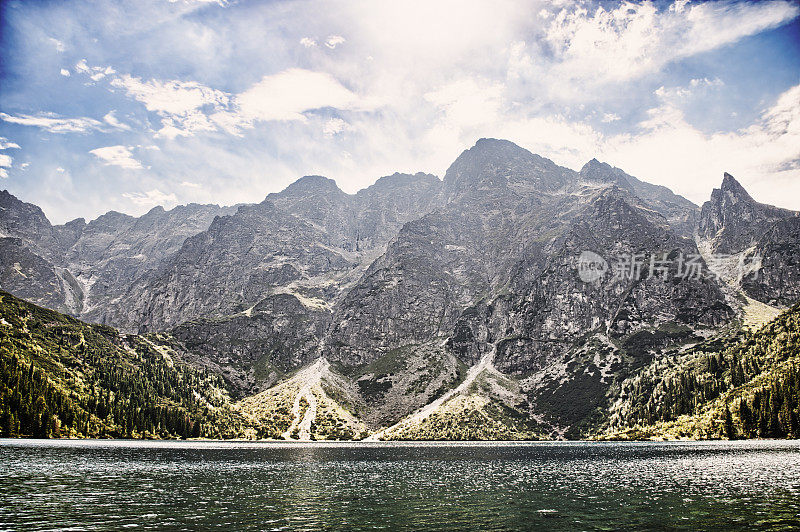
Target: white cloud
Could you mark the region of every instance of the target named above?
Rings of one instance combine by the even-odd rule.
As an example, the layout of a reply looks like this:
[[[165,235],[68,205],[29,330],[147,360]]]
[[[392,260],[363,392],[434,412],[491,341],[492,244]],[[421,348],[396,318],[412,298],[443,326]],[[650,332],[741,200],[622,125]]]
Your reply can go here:
[[[116,73],[116,70],[109,66],[104,67],[100,66],[89,66],[85,59],[81,59],[75,66],[76,72],[86,74],[94,81],[98,81],[106,77]],[[62,74],[63,76],[63,69]]]
[[[165,193],[156,188],[140,193],[123,193],[122,196],[138,206],[143,207],[168,206],[173,205],[178,202],[175,194],[169,193]]]
[[[350,109],[358,107],[360,103],[357,96],[329,74],[296,68],[292,68],[276,74],[263,77],[262,80],[237,96],[238,115],[245,122],[279,120],[304,120],[303,112],[326,107],[341,109]]]
[[[179,2],[191,6],[200,6],[210,4],[215,4],[222,7],[225,7],[229,5],[229,0],[169,0],[170,3],[177,3]]]
[[[744,37],[756,34],[766,29],[773,28],[797,17],[800,13],[800,7],[794,2],[782,0],[768,0],[754,3],[746,2],[715,2],[691,4],[686,13],[686,21],[674,30],[673,41],[679,44],[678,57],[688,56],[714,49],[729,43],[735,42]]]
[[[300,40],[300,44],[307,48],[315,47],[317,44],[315,40],[309,37],[304,37]]]
[[[26,170],[30,165],[29,161],[24,163],[22,163],[19,168],[23,170]]]
[[[784,92],[773,106],[763,111],[759,120],[747,127],[736,131],[705,134],[689,123],[682,112],[668,103],[650,110],[648,119],[640,124],[641,132],[605,139],[602,151],[607,159],[630,173],[669,186],[697,202],[707,199],[710,189],[719,185],[722,171],[729,171],[738,177],[760,200],[784,205],[787,197],[800,197],[800,84]]]
[[[216,130],[216,125],[210,120],[208,116],[198,110],[193,110],[180,115],[166,116],[162,117],[162,128],[157,132],[157,136],[170,139],[174,139],[181,136],[189,136],[201,132],[208,132]]]
[[[337,46],[342,44],[346,42],[345,38],[340,35],[330,35],[325,42],[325,46],[331,49],[335,49]]]
[[[194,81],[186,82],[174,80],[166,81],[153,80],[147,81],[128,75],[124,74],[110,81],[112,86],[124,89],[128,95],[145,104],[146,108],[150,111],[172,115],[178,115],[185,114],[205,106],[223,106],[227,104],[229,98],[224,92],[212,89]]]
[[[327,137],[332,137],[345,130],[348,129],[348,123],[340,118],[332,118],[327,121],[323,127],[323,134]]]
[[[63,174],[67,172],[65,168],[59,166],[59,167],[56,168],[56,171]]]
[[[713,2],[687,5],[682,2],[665,11],[659,11],[655,4],[648,2],[641,3],[625,2],[615,9],[606,10],[602,6],[591,12],[579,4],[560,11],[552,21],[546,31],[545,40],[554,58],[552,74],[565,83],[583,82],[591,84],[629,80],[656,71],[674,60],[711,50],[784,23],[796,17],[800,11],[799,7],[788,1],[774,0],[756,3]]]
[[[503,101],[504,85],[484,80],[463,79],[448,84],[429,92],[424,95],[425,100],[434,104],[443,109],[449,123],[458,127],[470,127],[493,122],[498,118]]]
[[[168,138],[193,134],[200,131],[212,131],[217,128],[204,111],[219,111],[228,105],[230,95],[192,81],[187,82],[175,80],[164,81],[154,80],[147,81],[124,74],[111,80],[111,85],[125,90],[128,95],[143,103],[148,110],[158,113],[162,118],[162,126],[157,135]]]
[[[122,145],[116,145],[89,150],[89,152],[104,162],[105,165],[113,165],[128,169],[142,169],[143,167],[139,161],[134,158],[130,148]]]
[[[604,113],[602,119],[600,120],[604,123],[609,123],[613,122],[618,121],[622,118],[621,117],[614,113]]]
[[[689,81],[688,85],[684,86],[670,87],[661,86],[653,92],[661,101],[668,101],[675,102],[689,97],[698,94],[724,86],[724,82],[718,78],[711,79],[707,78],[694,78]]]
[[[67,118],[61,117],[52,113],[42,113],[38,116],[34,116],[22,114],[18,116],[14,116],[4,113],[0,113],[0,120],[21,125],[38,127],[46,130],[52,133],[84,133],[94,130],[103,131],[102,123],[96,120],[84,117],[76,118]]]
[[[57,39],[53,38],[49,38],[50,42],[54,45],[57,52],[62,53],[66,50],[66,48],[63,42]]]
[[[9,141],[8,139],[4,137],[0,137],[0,150],[13,149],[20,149],[20,147],[17,143]]]
[[[122,130],[129,131],[132,129],[128,125],[121,122],[116,118],[114,110],[110,110],[103,118],[104,122],[113,127]]]
[[[0,178],[7,178],[9,175],[8,170],[12,165],[13,159],[9,154],[0,153]],[[0,137],[0,150],[15,149],[20,149],[19,145],[10,141],[4,137]]]
[[[675,11],[673,12],[681,13],[684,11],[685,7],[691,0],[677,0],[669,7],[670,11]]]
[[[126,74],[113,77],[109,83],[112,87],[124,90],[127,95],[144,104],[147,110],[158,114],[161,118],[161,127],[157,132],[157,136],[173,139],[180,136],[190,136],[197,133],[221,130],[237,135],[244,129],[253,127],[256,122],[267,121],[304,121],[306,112],[327,107],[343,110],[368,109],[375,107],[374,102],[356,95],[330,74],[298,68],[291,68],[275,74],[264,76],[260,81],[241,93],[233,95],[204,85],[194,81],[143,79]],[[116,73],[109,67],[91,67],[83,60],[76,65],[76,71],[89,74],[95,72],[104,76]],[[126,127],[118,122],[113,115],[104,118],[108,124],[121,129]],[[335,44],[339,44],[339,39],[332,39]]]
[[[10,155],[0,153],[0,178],[6,178],[9,176],[7,168],[11,168],[13,159]]]
[[[62,76],[69,77],[70,75],[70,71],[66,69],[62,68],[61,70],[60,68],[60,73]]]
[[[719,87],[724,86],[724,82],[718,78],[710,79],[706,77],[704,78],[695,78],[690,80],[690,86],[694,88],[699,87]]]
[[[201,185],[197,183],[186,181],[184,181],[180,183],[181,186],[189,188],[193,188],[197,189],[202,188],[202,185]]]

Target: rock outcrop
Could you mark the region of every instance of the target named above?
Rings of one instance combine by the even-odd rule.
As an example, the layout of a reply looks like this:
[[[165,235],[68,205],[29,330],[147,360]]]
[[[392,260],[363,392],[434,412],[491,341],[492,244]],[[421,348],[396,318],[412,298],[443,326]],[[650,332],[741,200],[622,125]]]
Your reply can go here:
[[[712,192],[710,200],[703,205],[698,226],[698,241],[701,249],[717,263],[720,277],[757,301],[781,307],[787,307],[800,300],[800,213],[756,202],[733,176],[725,172],[721,187]]]

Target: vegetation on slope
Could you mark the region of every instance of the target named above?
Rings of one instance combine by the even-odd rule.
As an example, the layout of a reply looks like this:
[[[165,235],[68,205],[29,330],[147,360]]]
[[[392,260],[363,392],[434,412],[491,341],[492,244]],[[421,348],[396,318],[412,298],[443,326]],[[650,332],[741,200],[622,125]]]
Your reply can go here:
[[[242,417],[230,405],[230,399],[220,376],[189,367],[173,360],[167,349],[137,335],[122,336],[113,328],[86,324],[67,316],[36,306],[0,291],[0,435],[8,437],[136,437],[155,438],[188,437],[228,438],[245,434]]]
[[[800,304],[797,304],[757,331],[742,330],[736,337],[702,343],[683,355],[658,359],[637,374],[622,383],[611,408],[608,428],[600,437],[641,439],[652,438],[800,438]]]
[[[233,404],[221,376],[186,364],[172,346],[158,341],[157,337],[122,335],[112,328],[84,323],[0,292],[0,435],[7,437],[121,437],[144,438],[200,437],[219,438],[278,438],[305,414],[306,404],[297,414],[292,412],[293,401],[304,385],[297,380],[304,372],[265,392]],[[607,410],[587,396],[580,420],[594,419],[586,433],[602,438],[642,439],[655,438],[702,438],[800,437],[800,303],[755,332],[747,329],[728,337],[706,341],[686,351],[665,353],[624,377],[612,379]],[[420,423],[393,436],[399,439],[533,439],[547,436],[532,414],[516,380],[497,374],[483,376]],[[352,439],[367,436],[362,423],[340,405],[363,411],[359,396],[386,395],[387,390],[375,388],[396,369],[392,364],[406,366],[407,358],[390,356],[356,379],[356,384],[335,372],[320,374],[311,389],[317,399],[317,414],[310,431],[316,439]],[[589,373],[604,382],[619,373],[618,356],[595,356],[598,345],[587,345],[586,364],[600,364]],[[404,393],[418,389],[410,384],[403,387]],[[539,408],[550,405],[540,400]]]

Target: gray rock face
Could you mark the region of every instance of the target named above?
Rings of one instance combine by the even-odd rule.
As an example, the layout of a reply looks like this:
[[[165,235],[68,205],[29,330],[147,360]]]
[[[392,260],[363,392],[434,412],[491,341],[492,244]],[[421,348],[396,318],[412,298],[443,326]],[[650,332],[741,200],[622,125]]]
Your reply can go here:
[[[279,289],[298,294],[310,302],[309,306],[325,307],[325,298],[331,290],[330,283],[354,267],[343,252],[335,248],[325,232],[277,208],[268,200],[260,204],[242,207],[233,215],[216,218],[208,230],[187,239],[179,250],[153,277],[140,279],[127,294],[121,304],[115,305],[103,318],[104,322],[137,325],[140,331],[162,330],[198,316],[221,317],[245,311]]]
[[[82,284],[85,294],[84,306],[80,310],[81,319],[102,323],[106,309],[125,294],[136,280],[147,277],[158,270],[165,258],[170,257],[179,250],[185,239],[207,228],[215,217],[232,212],[234,208],[222,208],[215,205],[190,205],[176,207],[169,211],[157,206],[138,219],[112,211],[85,225],[74,243],[65,250],[67,267]],[[63,235],[71,222],[65,226],[57,227]]]
[[[709,243],[711,252],[729,254],[738,253],[752,246],[772,225],[781,220],[799,215],[795,212],[756,202],[732,175],[725,173],[721,187],[712,191],[711,200],[703,204],[698,225],[698,234],[701,239]]]
[[[219,319],[202,318],[185,322],[169,331],[188,360],[223,375],[240,397],[265,390],[288,372],[308,364],[316,358],[319,345],[329,314],[323,310],[305,307],[294,295],[278,294],[263,299],[246,314],[242,313]]]
[[[672,321],[708,327],[723,323],[733,315],[715,284],[708,280],[678,282],[653,279],[631,282],[609,279],[600,287],[578,280],[576,259],[586,249],[607,257],[640,254],[643,258],[666,253],[673,256],[699,254],[694,242],[682,235],[697,209],[691,202],[595,161],[586,165],[580,175],[507,142],[485,139],[459,157],[447,172],[442,190],[443,206],[417,221],[405,225],[397,238],[338,305],[326,345],[326,357],[349,364],[363,364],[403,343],[423,343],[435,337],[450,337],[449,344],[464,362],[475,364],[490,342],[500,341],[497,362],[499,369],[521,373],[535,371],[570,349],[575,336],[597,331],[626,334]]]
[[[58,261],[61,257],[61,248],[58,235],[42,211],[38,206],[21,201],[3,189],[0,193],[0,238],[9,237],[15,237],[20,239],[24,245],[37,255],[50,261]]]
[[[594,182],[614,184],[647,202],[648,206],[665,217],[674,231],[681,236],[691,237],[696,227],[699,213],[698,207],[690,201],[674,193],[666,187],[647,183],[629,175],[620,169],[592,159],[580,171],[581,178],[587,182]]]
[[[754,200],[734,177],[726,173],[720,189],[714,189],[710,200],[703,205],[698,227],[700,245],[710,252],[730,256],[731,266],[738,261],[747,267],[738,273],[735,279],[748,296],[763,302],[779,306],[788,306],[800,300],[800,274],[798,270],[800,259],[800,213],[759,203]],[[748,267],[754,263],[754,271]]]
[[[271,194],[266,198],[277,207],[323,230],[331,244],[349,252],[362,252],[382,247],[395,236],[403,224],[416,219],[431,209],[442,182],[433,175],[420,173],[413,175],[396,173],[379,179],[374,184],[351,195],[340,190],[334,181],[320,176],[307,176],[300,179],[281,192]]]
[[[742,281],[742,287],[749,296],[766,303],[783,307],[788,307],[800,300],[800,217],[791,217],[775,223],[767,231],[756,243],[754,255],[761,258],[761,268],[753,275],[746,275]]]
[[[418,173],[413,175],[396,173],[378,179],[374,184],[357,192],[353,201],[354,209],[356,213],[356,236],[357,250],[382,249],[392,239],[406,223],[416,220],[438,206],[437,199],[442,183],[438,178],[430,174]]]
[[[554,229],[559,223],[552,220],[550,207],[558,202],[550,197],[576,178],[574,173],[506,141],[483,139],[472,148],[464,152],[447,171],[438,201],[441,206],[420,219],[406,224],[381,258],[375,261],[358,284],[351,289],[338,307],[326,347],[326,357],[350,364],[363,364],[403,343],[423,343],[435,336],[448,336],[463,310],[474,305],[506,282],[513,260],[525,246],[527,233]]]
[[[521,148],[510,141],[484,138],[479,140],[475,146],[463,152],[447,170],[444,180],[444,195],[448,203],[464,193],[471,194],[483,190],[489,191],[506,190],[525,195],[532,192],[545,193],[552,193],[562,189],[575,180],[575,172],[566,168],[560,167],[551,161]]]
[[[39,207],[21,201],[3,190],[0,194],[0,228],[3,250],[0,256],[0,267],[4,273],[0,277],[0,285],[11,292],[39,304],[92,321],[100,321],[105,308],[129,290],[133,282],[157,269],[164,258],[175,253],[187,237],[206,229],[214,217],[234,210],[213,205],[186,205],[167,211],[158,206],[139,219],[112,211],[88,223],[79,218],[60,226],[52,226]]]
[[[267,298],[280,293],[294,295],[312,313],[330,310],[348,285],[355,281],[406,221],[417,218],[427,210],[440,185],[439,180],[427,174],[406,175],[394,174],[355,195],[344,194],[332,180],[317,176],[305,176],[278,194],[271,194],[261,204],[241,207],[235,214],[215,219],[209,229],[186,240],[180,249],[152,276],[140,280],[119,303],[112,305],[102,317],[102,321],[145,331],[162,330],[197,317],[222,317],[245,311]]]
[[[55,266],[49,261],[34,253],[21,238],[0,238],[0,286],[4,290],[36,303],[64,313],[71,313],[73,309],[81,306],[83,297],[79,284],[67,270]]]
[[[520,375],[541,370],[579,345],[581,338],[597,334],[620,341],[640,331],[656,329],[666,325],[687,326],[693,329],[710,329],[724,324],[733,317],[733,311],[725,302],[722,292],[712,279],[683,277],[678,270],[679,257],[698,256],[698,250],[691,240],[676,235],[664,218],[638,205],[635,198],[613,186],[596,194],[585,208],[575,216],[568,232],[545,247],[546,262],[543,267],[536,261],[530,266],[525,259],[517,265],[508,294],[501,297],[502,304],[495,304],[495,336],[501,337],[495,364],[503,371]],[[578,277],[577,258],[587,249],[604,258],[611,269],[594,282],[585,282]],[[639,265],[639,275],[633,275],[633,269],[618,277],[613,270],[623,265],[627,269],[635,260]],[[650,264],[651,257],[661,262]]]

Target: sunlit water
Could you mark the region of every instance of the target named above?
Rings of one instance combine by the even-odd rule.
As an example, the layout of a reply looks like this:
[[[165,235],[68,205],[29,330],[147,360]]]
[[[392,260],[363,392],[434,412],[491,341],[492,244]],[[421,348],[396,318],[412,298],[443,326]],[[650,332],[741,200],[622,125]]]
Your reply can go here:
[[[653,529],[787,529],[800,527],[800,441],[773,441],[682,443],[501,443],[482,444],[254,443],[0,440],[0,529],[133,529],[382,530]]]

